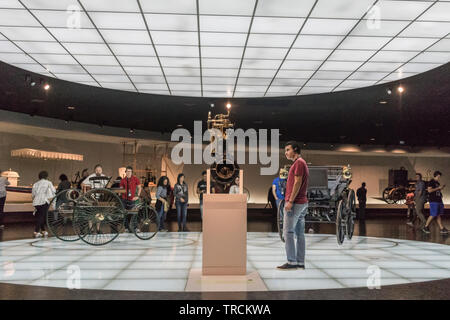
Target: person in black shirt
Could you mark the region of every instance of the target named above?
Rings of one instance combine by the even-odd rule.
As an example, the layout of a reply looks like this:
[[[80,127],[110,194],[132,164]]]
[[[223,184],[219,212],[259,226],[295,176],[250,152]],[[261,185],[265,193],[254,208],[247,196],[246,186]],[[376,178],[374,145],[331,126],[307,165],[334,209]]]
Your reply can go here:
[[[357,196],[359,205],[359,209],[358,211],[360,220],[364,220],[365,218],[365,212],[367,197],[367,189],[365,188],[366,184],[367,183],[363,182],[361,187],[357,189]]]
[[[442,199],[442,195],[441,190],[444,189],[445,185],[440,185],[439,181],[442,173],[436,170],[433,175],[434,178],[429,182],[427,190],[429,194],[430,211],[430,215],[422,231],[426,233],[430,233],[429,225],[436,216],[437,218],[436,220],[440,228],[440,234],[448,234],[448,230],[443,226],[441,220],[441,216],[444,212],[444,207]]]
[[[197,193],[199,194],[200,200],[199,205],[200,207],[201,219],[203,219],[203,194],[206,193],[207,189],[207,183],[206,178],[207,180],[207,175],[206,171],[203,171],[202,174],[202,180],[199,181],[197,185]],[[210,191],[211,193],[215,193],[215,189],[214,188],[215,184],[211,181],[210,188],[211,189]]]

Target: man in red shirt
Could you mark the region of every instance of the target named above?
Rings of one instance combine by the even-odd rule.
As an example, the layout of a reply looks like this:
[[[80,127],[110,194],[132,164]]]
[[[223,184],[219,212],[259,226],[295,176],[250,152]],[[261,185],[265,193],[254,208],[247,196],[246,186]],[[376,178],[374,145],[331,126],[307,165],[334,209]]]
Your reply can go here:
[[[286,254],[288,262],[276,268],[283,270],[287,270],[304,269],[305,251],[305,238],[304,234],[305,224],[305,218],[308,208],[307,190],[309,174],[309,170],[306,162],[302,159],[300,154],[301,150],[299,144],[293,140],[286,143],[285,150],[286,158],[294,162],[289,171],[286,187],[284,211],[284,233]],[[295,243],[294,236],[298,237]]]
[[[121,195],[122,201],[124,206],[126,210],[130,210],[134,208],[141,192],[141,185],[139,179],[133,175],[133,169],[131,166],[127,166],[125,171],[126,175],[125,177],[121,179],[120,183],[120,187],[126,191]],[[125,221],[125,228],[131,232],[129,229],[129,224],[131,216],[128,215]],[[135,192],[137,188],[137,193]]]

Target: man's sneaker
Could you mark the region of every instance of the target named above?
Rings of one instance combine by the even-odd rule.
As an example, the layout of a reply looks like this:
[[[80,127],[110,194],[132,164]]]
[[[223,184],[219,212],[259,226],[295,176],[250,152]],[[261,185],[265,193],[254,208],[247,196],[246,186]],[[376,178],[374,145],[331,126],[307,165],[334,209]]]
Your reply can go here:
[[[423,227],[422,230],[423,232],[429,234],[431,232],[429,228],[430,227]]]
[[[48,232],[47,231],[43,231],[42,233],[44,237],[48,237]]]
[[[413,223],[409,221],[410,222],[408,222],[405,224],[411,227],[414,227],[414,224]]]
[[[298,264],[297,267],[299,269],[305,270],[305,265],[302,265]]]
[[[440,230],[440,233],[443,234],[448,234],[448,231],[444,226],[443,229]]]
[[[286,263],[282,265],[277,267],[277,269],[284,270],[295,270],[299,267],[298,266],[293,264]]]
[[[39,232],[34,232],[34,237],[37,238],[42,237],[42,234]]]

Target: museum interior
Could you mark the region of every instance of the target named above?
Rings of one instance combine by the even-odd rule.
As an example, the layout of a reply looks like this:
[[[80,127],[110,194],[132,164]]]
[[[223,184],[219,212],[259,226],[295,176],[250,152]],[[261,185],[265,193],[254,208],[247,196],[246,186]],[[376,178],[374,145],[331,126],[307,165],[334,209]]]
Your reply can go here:
[[[65,0],[0,0],[0,299],[186,299],[190,300],[417,299],[450,299],[450,218],[450,97],[450,1],[413,0]]]

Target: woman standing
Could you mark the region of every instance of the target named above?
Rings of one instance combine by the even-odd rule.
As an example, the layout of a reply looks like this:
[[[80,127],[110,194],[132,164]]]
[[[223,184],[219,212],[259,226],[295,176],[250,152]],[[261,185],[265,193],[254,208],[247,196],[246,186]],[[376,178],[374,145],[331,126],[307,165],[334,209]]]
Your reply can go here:
[[[0,177],[0,229],[3,229],[4,227],[3,222],[4,208],[6,200],[7,191],[6,190],[6,186],[10,185],[10,182],[9,182],[7,177]],[[1,174],[1,169],[0,172]]]
[[[155,207],[156,210],[158,214],[159,222],[159,231],[167,232],[168,230],[164,228],[165,212],[169,210],[165,208],[168,208],[169,203],[168,202],[168,180],[167,176],[162,176],[159,180],[157,186],[156,197],[157,201]]]
[[[239,176],[237,176],[234,180],[232,186],[230,187],[229,194],[239,194]]]
[[[48,232],[45,229],[45,224],[46,214],[48,210],[50,201],[56,195],[56,191],[52,183],[47,179],[49,174],[45,171],[41,171],[38,176],[39,181],[34,184],[32,188],[32,195],[33,205],[35,208],[35,213],[36,221],[35,228],[34,237],[48,236]]]
[[[186,226],[187,215],[188,197],[188,187],[184,180],[186,176],[182,173],[180,173],[177,178],[177,183],[175,184],[174,191],[176,208],[177,212],[178,228],[178,232],[183,231],[189,231]]]

